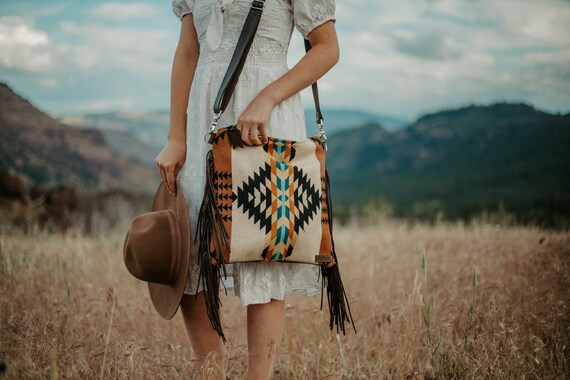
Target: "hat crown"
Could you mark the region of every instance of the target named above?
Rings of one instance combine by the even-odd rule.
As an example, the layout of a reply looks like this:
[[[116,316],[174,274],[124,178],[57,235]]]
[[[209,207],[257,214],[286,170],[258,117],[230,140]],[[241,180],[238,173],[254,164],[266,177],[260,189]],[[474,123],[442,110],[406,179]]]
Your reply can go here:
[[[125,265],[131,274],[141,280],[152,283],[170,285],[175,282],[181,260],[181,240],[179,223],[175,213],[169,209],[147,213],[133,218],[125,241],[124,258]]]
[[[152,204],[151,212],[140,215],[132,219],[129,229],[126,235],[123,250],[123,258],[128,271],[137,278],[146,282],[152,303],[158,313],[165,319],[170,319],[175,315],[184,293],[187,280],[191,241],[190,232],[190,221],[187,207],[182,189],[177,184],[175,194],[170,193],[164,181],[160,182]]]

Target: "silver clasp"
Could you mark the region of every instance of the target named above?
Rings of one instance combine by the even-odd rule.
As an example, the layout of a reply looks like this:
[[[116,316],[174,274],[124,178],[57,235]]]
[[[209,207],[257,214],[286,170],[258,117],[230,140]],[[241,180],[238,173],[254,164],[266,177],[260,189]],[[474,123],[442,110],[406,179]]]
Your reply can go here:
[[[323,119],[322,119],[318,121],[318,123],[319,137],[320,141],[324,143],[325,151],[327,150],[327,143],[326,145],[327,139],[324,128],[324,123]]]
[[[205,134],[204,139],[207,143],[208,141],[209,143],[210,137],[214,132],[218,124],[218,122],[222,114],[221,110],[217,112],[216,111],[212,119],[210,127],[208,133]]]

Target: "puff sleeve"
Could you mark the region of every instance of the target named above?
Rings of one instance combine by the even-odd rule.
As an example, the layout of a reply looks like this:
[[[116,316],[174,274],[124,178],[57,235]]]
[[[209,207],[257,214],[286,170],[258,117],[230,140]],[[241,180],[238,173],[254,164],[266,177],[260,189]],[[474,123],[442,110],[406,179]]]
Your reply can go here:
[[[176,15],[181,21],[184,16],[193,12],[194,4],[195,0],[172,0],[172,8],[175,15]]]
[[[304,38],[315,28],[330,20],[336,21],[335,14],[335,0],[293,0],[293,17],[296,28],[300,31]]]

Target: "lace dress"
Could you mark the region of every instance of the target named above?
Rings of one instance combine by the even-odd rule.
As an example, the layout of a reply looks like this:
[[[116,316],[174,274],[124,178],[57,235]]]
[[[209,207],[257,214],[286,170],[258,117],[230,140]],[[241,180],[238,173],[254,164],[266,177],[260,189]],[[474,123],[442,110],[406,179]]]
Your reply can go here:
[[[173,11],[180,19],[191,12],[200,45],[200,54],[190,93],[187,115],[187,153],[186,160],[178,179],[185,194],[191,221],[191,232],[194,236],[205,183],[205,165],[206,153],[210,147],[203,139],[213,115],[213,104],[223,77],[226,71],[251,4],[251,0],[172,0]],[[288,70],[286,60],[287,52],[294,26],[306,37],[311,30],[329,20],[334,20],[335,5],[334,0],[267,0],[256,35],[234,93],[218,125],[224,127],[235,123],[240,115],[261,89],[280,77]],[[233,288],[242,305],[266,303],[273,299],[283,299],[287,293],[300,292],[310,295],[320,293],[319,266],[303,264],[268,262],[250,263],[239,263],[228,265],[228,279],[221,279],[226,288]],[[307,138],[303,110],[300,95],[296,94],[277,105],[272,111],[267,129],[267,135],[287,139],[298,140]],[[191,260],[185,294],[195,294],[202,289],[198,282],[199,271],[197,242],[193,242],[191,249]]]

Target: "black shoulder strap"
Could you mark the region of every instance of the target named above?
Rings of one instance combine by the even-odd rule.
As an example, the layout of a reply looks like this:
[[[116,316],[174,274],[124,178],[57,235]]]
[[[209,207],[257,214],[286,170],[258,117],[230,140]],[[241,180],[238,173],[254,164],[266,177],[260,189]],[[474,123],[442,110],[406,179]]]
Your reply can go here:
[[[255,35],[263,10],[265,4],[265,0],[253,0],[250,10],[246,19],[228,68],[222,82],[214,103],[214,119],[209,133],[213,132],[219,118],[226,108],[233,93]],[[324,119],[320,107],[317,83],[312,83],[312,91],[315,104],[316,114],[316,121],[319,126],[320,134],[326,141],[323,123]],[[311,45],[308,39],[304,40],[306,53],[311,49]]]

